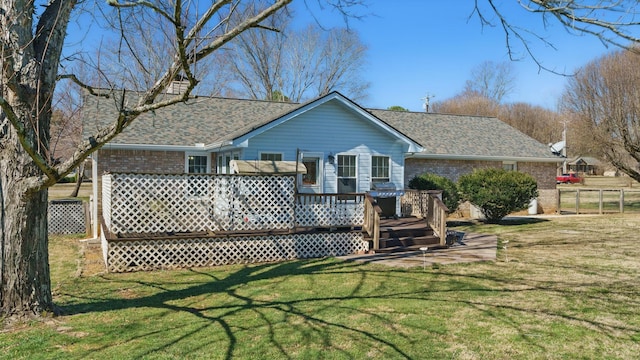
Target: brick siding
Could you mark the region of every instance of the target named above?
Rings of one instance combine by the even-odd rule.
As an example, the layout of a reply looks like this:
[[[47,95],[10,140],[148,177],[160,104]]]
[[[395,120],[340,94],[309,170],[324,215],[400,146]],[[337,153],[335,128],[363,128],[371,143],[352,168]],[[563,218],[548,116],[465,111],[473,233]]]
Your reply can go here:
[[[99,163],[98,174],[106,172],[122,172],[145,173],[184,173],[185,165],[185,153],[180,151],[160,151],[138,150],[122,150],[104,149],[99,152],[98,163]]]
[[[430,173],[445,177],[455,182],[459,180],[460,176],[466,174],[471,173],[474,169],[501,168],[503,163],[498,161],[447,160],[425,159],[405,159],[405,186],[407,186],[409,181],[416,176],[426,173]],[[557,196],[555,179],[557,168],[557,164],[553,163],[537,163],[517,162],[517,170],[530,175],[537,181],[539,191],[538,204],[538,212],[547,213],[551,213],[556,211],[556,200]]]

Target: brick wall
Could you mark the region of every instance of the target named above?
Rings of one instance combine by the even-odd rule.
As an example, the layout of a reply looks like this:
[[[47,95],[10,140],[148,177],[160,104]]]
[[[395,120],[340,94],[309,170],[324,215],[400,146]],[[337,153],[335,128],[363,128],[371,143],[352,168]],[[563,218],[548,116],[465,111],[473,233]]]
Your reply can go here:
[[[430,173],[445,177],[457,183],[459,176],[470,173],[475,169],[482,169],[496,167],[502,167],[502,162],[494,161],[472,161],[450,160],[420,159],[405,159],[405,186],[409,184],[407,183],[416,176],[426,173]]]
[[[470,173],[475,169],[496,168],[502,168],[502,161],[481,161],[459,160],[413,159],[405,159],[405,186],[407,186],[409,181],[416,176],[425,173],[430,173],[445,177],[455,182],[459,181],[459,176]],[[539,193],[538,202],[538,212],[550,213],[555,212],[556,202],[556,185],[555,180],[557,164],[553,163],[535,163],[517,162],[517,169],[534,177],[538,184]]]
[[[185,163],[185,156],[184,152],[178,151],[160,151],[138,150],[120,150],[104,149],[100,151],[98,159],[99,166],[98,173],[100,176],[104,171],[115,172],[154,173],[184,173]]]

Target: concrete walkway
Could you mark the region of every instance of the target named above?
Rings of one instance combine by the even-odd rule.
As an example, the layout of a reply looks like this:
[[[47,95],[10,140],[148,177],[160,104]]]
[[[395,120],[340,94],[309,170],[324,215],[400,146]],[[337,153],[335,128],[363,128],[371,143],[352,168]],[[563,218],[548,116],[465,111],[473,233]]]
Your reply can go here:
[[[464,235],[461,240],[450,247],[445,249],[430,250],[424,254],[421,250],[404,252],[369,254],[339,256],[339,259],[361,262],[376,263],[389,266],[406,268],[415,267],[430,266],[435,263],[440,264],[450,264],[480,261],[495,261],[497,250],[497,236],[480,234],[469,233]]]

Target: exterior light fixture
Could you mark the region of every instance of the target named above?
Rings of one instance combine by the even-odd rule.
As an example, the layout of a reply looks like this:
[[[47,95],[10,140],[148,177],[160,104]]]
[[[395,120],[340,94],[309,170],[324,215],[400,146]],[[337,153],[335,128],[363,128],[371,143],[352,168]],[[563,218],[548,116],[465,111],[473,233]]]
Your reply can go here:
[[[333,165],[335,161],[335,156],[330,152],[327,158],[328,162],[328,163]]]

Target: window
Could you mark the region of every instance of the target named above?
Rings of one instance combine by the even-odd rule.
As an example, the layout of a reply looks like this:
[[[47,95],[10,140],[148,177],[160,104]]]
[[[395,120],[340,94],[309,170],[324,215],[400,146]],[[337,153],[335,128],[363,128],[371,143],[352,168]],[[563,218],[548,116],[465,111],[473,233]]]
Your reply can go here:
[[[302,175],[302,186],[314,186],[318,185],[319,181],[318,177],[319,173],[319,158],[303,158],[302,163],[306,168],[307,172]]]
[[[352,193],[357,192],[357,188],[356,155],[337,155],[337,162],[338,193]]]
[[[188,174],[204,174],[209,172],[208,159],[209,159],[208,155],[204,155],[186,154],[186,163],[185,169]],[[188,182],[188,196],[195,197],[207,196],[206,181],[200,176],[189,176],[187,180]]]
[[[195,155],[188,155],[187,168],[187,173],[194,174],[200,174],[207,173],[208,156]]]
[[[389,157],[385,156],[372,156],[371,161],[371,182],[376,183],[389,182],[390,180],[389,161]]]
[[[511,171],[515,171],[517,170],[517,166],[516,162],[508,161],[504,161],[502,166],[504,170]]]
[[[282,161],[282,154],[280,153],[260,153],[260,160],[263,161]]]

